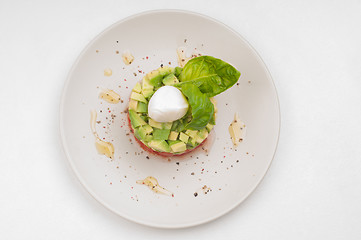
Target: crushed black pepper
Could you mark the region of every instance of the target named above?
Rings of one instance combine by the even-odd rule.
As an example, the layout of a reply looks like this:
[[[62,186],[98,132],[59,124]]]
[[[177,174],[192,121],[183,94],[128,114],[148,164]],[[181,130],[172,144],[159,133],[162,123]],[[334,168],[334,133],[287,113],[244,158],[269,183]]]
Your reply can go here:
[[[197,197],[198,195],[197,191],[196,193],[195,191],[194,196]]]

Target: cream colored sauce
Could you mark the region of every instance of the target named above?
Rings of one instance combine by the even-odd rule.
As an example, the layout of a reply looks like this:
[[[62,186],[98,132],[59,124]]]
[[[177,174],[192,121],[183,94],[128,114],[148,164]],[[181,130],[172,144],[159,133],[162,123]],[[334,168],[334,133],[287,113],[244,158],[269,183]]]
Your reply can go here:
[[[191,58],[187,58],[186,56],[185,49],[186,48],[180,47],[177,49],[177,53],[178,65],[183,68],[184,66]]]
[[[99,99],[100,98],[108,102],[108,103],[112,103],[115,104],[119,103],[121,99],[119,94],[118,94],[112,90],[106,89],[104,89],[104,91],[103,89],[99,95]]]
[[[236,148],[240,142],[242,142],[245,136],[246,125],[240,120],[238,115],[239,114],[235,113],[234,118],[229,127],[229,132],[233,143]]]
[[[112,70],[109,68],[108,68],[104,70],[104,76],[111,76],[112,74]]]
[[[138,184],[142,184],[147,186],[153,191],[156,193],[164,194],[165,195],[172,196],[173,198],[174,194],[173,193],[160,186],[159,185],[157,179],[151,176],[149,176],[143,180],[139,180],[135,182]]]
[[[129,51],[125,51],[122,55],[123,62],[127,65],[129,65],[134,61],[134,57]]]
[[[112,143],[101,140],[98,135],[96,131],[95,124],[96,124],[97,114],[95,110],[92,110],[91,113],[91,118],[90,122],[91,128],[93,134],[96,139],[95,144],[97,150],[99,154],[101,154],[112,159],[114,158],[114,147]]]
[[[179,47],[177,50],[177,58],[179,67],[181,67],[183,68],[187,62],[193,58],[203,55],[201,53],[195,50],[194,51],[191,55],[190,57],[186,57],[186,51],[184,47]]]

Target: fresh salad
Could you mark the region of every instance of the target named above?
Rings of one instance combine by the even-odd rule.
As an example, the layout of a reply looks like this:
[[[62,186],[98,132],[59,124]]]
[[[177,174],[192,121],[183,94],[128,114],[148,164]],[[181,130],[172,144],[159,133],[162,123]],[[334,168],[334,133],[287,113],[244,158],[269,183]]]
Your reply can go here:
[[[188,61],[183,68],[179,67],[174,68],[163,66],[148,73],[142,80],[136,84],[131,93],[128,110],[131,129],[134,133],[135,137],[145,149],[153,151],[165,156],[176,155],[180,155],[191,151],[204,142],[210,132],[215,124],[217,108],[216,103],[213,97],[225,91],[236,83],[240,76],[240,72],[231,65],[219,59],[209,56],[199,56]]]

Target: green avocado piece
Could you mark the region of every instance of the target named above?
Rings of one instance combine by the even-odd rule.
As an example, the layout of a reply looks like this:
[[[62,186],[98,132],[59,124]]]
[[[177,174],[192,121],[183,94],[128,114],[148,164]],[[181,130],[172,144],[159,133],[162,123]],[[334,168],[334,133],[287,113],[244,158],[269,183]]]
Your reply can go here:
[[[209,133],[213,128],[215,126],[209,123],[206,125],[206,127]]]
[[[138,81],[132,91],[139,93],[141,93],[142,88],[140,83]]]
[[[154,93],[153,87],[152,89],[142,89],[142,95],[147,99],[149,99]]]
[[[153,130],[153,128],[148,125],[143,125],[145,126],[140,126],[139,128],[135,129],[135,133],[136,137],[140,140],[142,140],[146,142],[148,142],[153,139],[153,135],[150,140],[149,137],[148,133],[149,135]]]
[[[154,128],[162,129],[162,123],[154,121],[153,119],[149,118],[149,125]]]
[[[176,131],[178,125],[180,120],[177,120],[173,122],[171,129],[172,131]]]
[[[131,95],[131,99],[141,102],[147,103],[147,101],[143,95],[135,92],[132,92]]]
[[[204,139],[208,137],[208,133],[207,128],[202,128],[204,129],[199,130],[198,135],[200,138]]]
[[[130,98],[129,105],[129,109],[135,110],[136,112],[137,108],[139,102],[135,100],[131,99]]]
[[[169,74],[174,72],[174,69],[172,67],[164,66],[157,69],[158,70],[160,75],[164,77]]]
[[[136,128],[140,126],[148,124],[133,110],[129,109],[129,117],[131,121],[131,126],[132,124],[133,128]]]
[[[178,138],[179,132],[173,131],[171,131],[169,136],[168,139],[171,140],[176,140]]]
[[[165,77],[164,78],[162,81],[164,85],[173,85],[177,83],[179,83],[179,81],[175,75],[174,74],[170,74]]]
[[[156,140],[167,140],[169,136],[170,132],[170,129],[154,129],[152,135],[153,133],[153,139]]]
[[[185,143],[184,142],[181,142],[171,145],[171,150],[174,152],[184,152],[187,148]]]
[[[154,70],[150,72],[146,75],[147,79],[149,79],[149,84],[153,86],[158,87],[162,85],[162,82],[163,76],[164,75],[160,74],[159,70]]]
[[[206,128],[203,129],[198,131],[196,138],[195,137],[196,142],[200,144],[201,143],[208,137],[208,132]]]
[[[168,144],[165,140],[150,140],[152,141],[148,142],[148,146],[157,151],[164,152],[170,152],[170,148]]]
[[[144,142],[145,140],[145,142],[149,142],[153,140],[153,136],[151,135],[146,135],[145,138]]]
[[[174,75],[177,77],[179,77],[179,76],[181,73],[183,69],[184,68],[179,67],[175,67],[174,71]]]
[[[180,132],[184,130],[187,123],[187,119],[183,119],[185,118],[174,121],[171,129],[174,131]]]
[[[173,145],[182,142],[179,140],[169,140],[167,141],[169,146],[171,147]]]
[[[195,139],[197,136],[198,131],[196,130],[190,130],[188,129],[185,133],[192,138]]]
[[[182,132],[181,132],[179,136],[179,138],[182,142],[187,143],[189,138],[189,136]]]
[[[197,146],[197,144],[196,139],[194,138],[189,138],[187,145],[190,145],[192,149],[193,148]]]
[[[142,126],[142,129],[143,127],[146,133],[147,134],[149,134],[153,132],[153,128],[149,125],[146,125]]]
[[[149,82],[149,77],[148,79],[147,74],[144,78],[143,76],[142,83],[142,90],[148,89],[152,89],[154,88]]]
[[[162,129],[169,129],[170,130],[172,126],[172,122],[165,122],[163,123],[162,124]]]
[[[146,123],[148,121],[148,117],[147,116],[142,114],[141,116],[140,114],[140,118],[144,120]],[[138,113],[138,115],[139,115],[139,114]]]
[[[141,125],[140,127],[134,130],[134,133],[136,137],[140,140],[143,140],[144,141],[146,137],[147,134],[146,133],[143,127]]]
[[[138,102],[137,108],[137,112],[142,113],[147,113],[148,111],[148,104],[142,102]]]

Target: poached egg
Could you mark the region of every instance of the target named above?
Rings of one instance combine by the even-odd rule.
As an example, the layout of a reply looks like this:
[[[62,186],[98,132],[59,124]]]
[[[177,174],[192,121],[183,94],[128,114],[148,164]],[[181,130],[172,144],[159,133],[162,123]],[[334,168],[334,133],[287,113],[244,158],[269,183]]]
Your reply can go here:
[[[186,114],[189,107],[187,100],[180,90],[175,87],[171,86],[163,86],[156,91],[151,98],[148,105],[148,113],[149,117],[158,122],[171,122],[177,120],[181,118]]]

